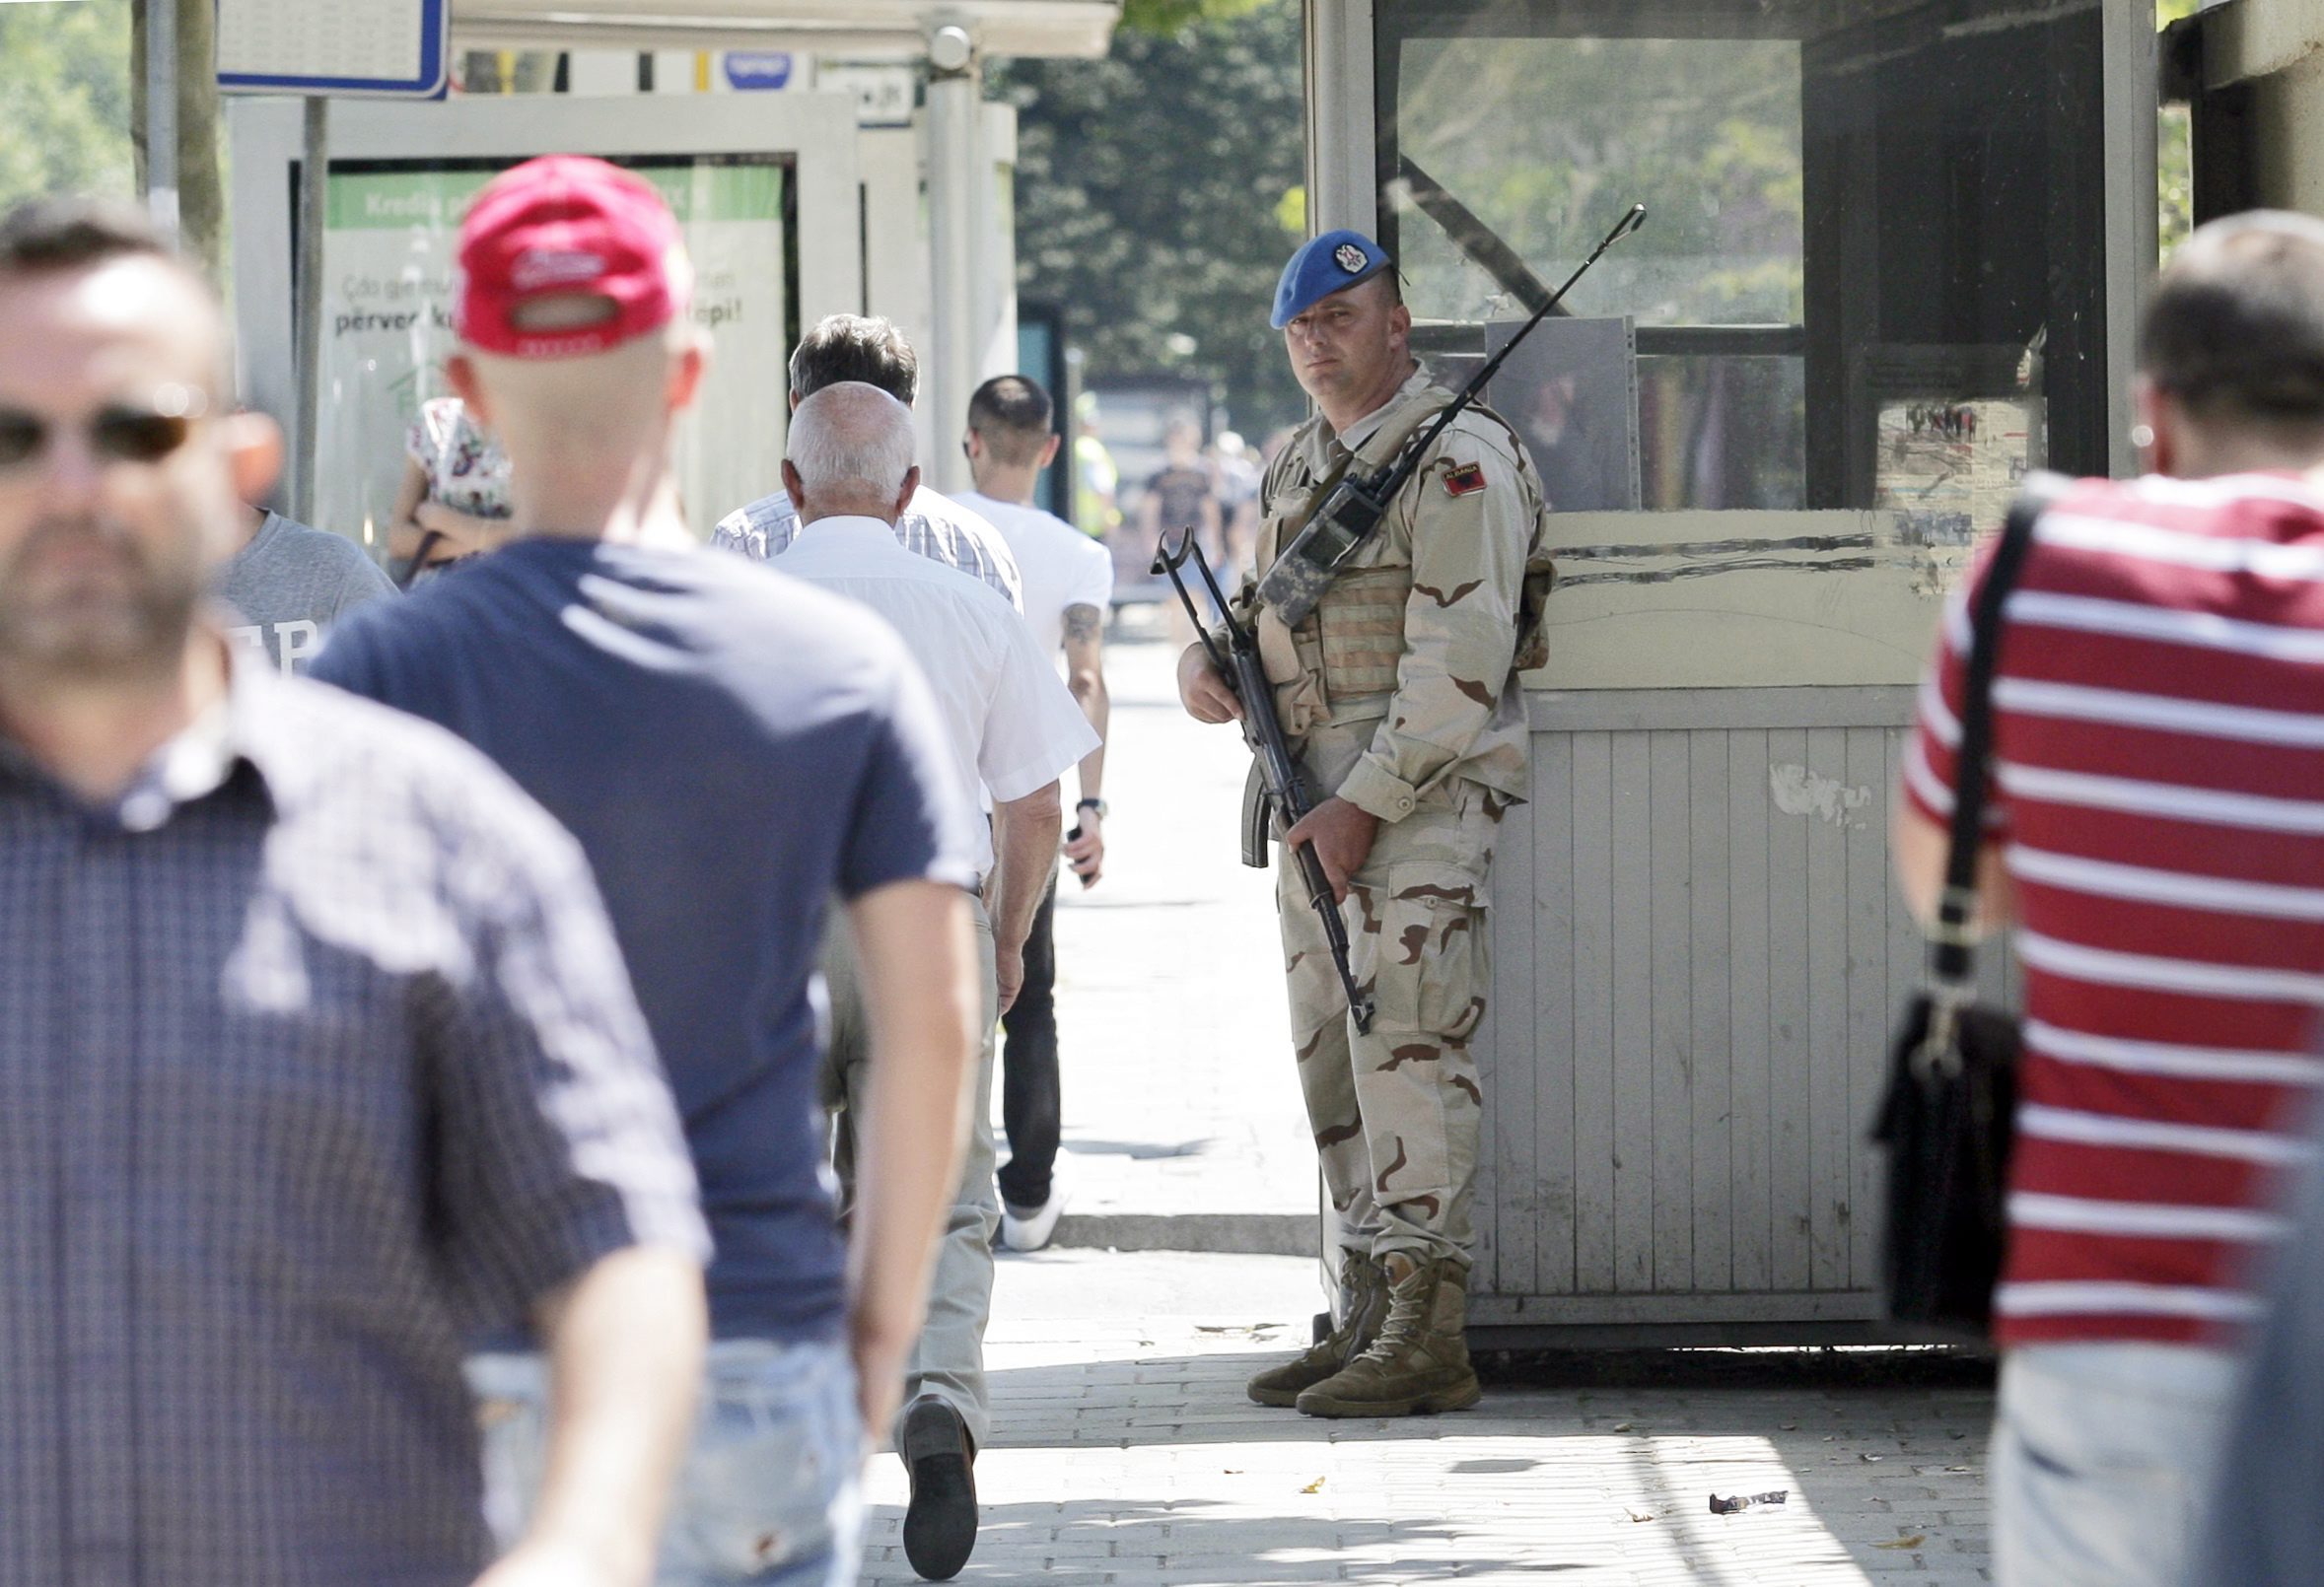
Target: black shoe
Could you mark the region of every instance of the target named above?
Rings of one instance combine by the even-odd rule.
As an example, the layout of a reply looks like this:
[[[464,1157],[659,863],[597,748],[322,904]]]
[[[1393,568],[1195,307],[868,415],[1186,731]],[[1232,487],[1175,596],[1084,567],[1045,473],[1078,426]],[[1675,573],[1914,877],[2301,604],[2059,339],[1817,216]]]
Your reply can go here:
[[[970,1441],[963,1419],[951,1406],[934,1395],[921,1395],[905,1408],[897,1449],[906,1467],[911,1492],[901,1534],[906,1557],[918,1575],[927,1580],[949,1580],[963,1568],[975,1547],[978,1519]]]

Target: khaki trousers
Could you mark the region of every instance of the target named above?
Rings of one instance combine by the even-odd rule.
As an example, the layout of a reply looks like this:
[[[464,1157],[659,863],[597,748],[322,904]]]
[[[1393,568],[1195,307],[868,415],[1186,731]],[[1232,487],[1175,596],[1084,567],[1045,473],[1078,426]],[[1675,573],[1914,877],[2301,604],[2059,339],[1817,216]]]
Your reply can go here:
[[[1356,1033],[1318,917],[1294,866],[1278,853],[1278,901],[1298,1071],[1327,1192],[1340,1218],[1342,1246],[1376,1259],[1400,1251],[1422,1262],[1446,1257],[1468,1265],[1473,1245],[1471,1206],[1480,1136],[1482,1094],[1468,1043],[1484,1012],[1490,981],[1487,883],[1500,805],[1473,784],[1430,790],[1411,816],[1379,827],[1374,846],[1339,911],[1349,935],[1354,979],[1373,994],[1376,1010],[1370,1034]]]
[[[994,1281],[993,1241],[1000,1215],[995,1174],[997,1151],[990,1116],[998,1007],[994,936],[986,910],[972,895],[984,999],[983,1032],[970,1109],[972,1122],[961,1178],[938,1250],[926,1320],[905,1369],[904,1402],[924,1393],[940,1396],[960,1414],[976,1446],[982,1448],[989,1428],[989,1398],[981,1350]],[[835,1120],[833,1163],[841,1183],[843,1216],[853,1208],[856,1143],[852,1125],[870,1092],[869,1041],[852,942],[842,917],[825,935],[822,964],[829,995],[831,1033],[822,1072],[821,1093]]]

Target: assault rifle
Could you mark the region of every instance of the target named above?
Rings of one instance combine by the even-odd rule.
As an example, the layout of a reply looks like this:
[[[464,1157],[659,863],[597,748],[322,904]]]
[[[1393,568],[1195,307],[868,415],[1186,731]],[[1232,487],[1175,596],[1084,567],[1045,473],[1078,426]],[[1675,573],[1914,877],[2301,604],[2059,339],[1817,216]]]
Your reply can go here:
[[[1216,669],[1242,705],[1241,728],[1266,794],[1243,837],[1244,863],[1265,869],[1268,829],[1279,839],[1313,807],[1313,800],[1277,716],[1272,685],[1266,677],[1253,629],[1235,619],[1190,526],[1181,533],[1175,552],[1163,541],[1151,571],[1166,575],[1187,611]],[[1369,1033],[1374,1010],[1372,998],[1360,989],[1352,972],[1349,940],[1329,879],[1310,843],[1287,848],[1317,913],[1358,1033]],[[1225,640],[1224,649],[1207,626],[1180,570],[1191,557],[1220,613]]]
[[[1531,316],[1437,417],[1387,464],[1368,475],[1351,470],[1330,492],[1260,581],[1258,598],[1294,627],[1311,612],[1343,565],[1364,545],[1437,438],[1476,398],[1516,346],[1555,310],[1571,289],[1615,243],[1643,226],[1648,212],[1643,204],[1633,206],[1577,270]]]

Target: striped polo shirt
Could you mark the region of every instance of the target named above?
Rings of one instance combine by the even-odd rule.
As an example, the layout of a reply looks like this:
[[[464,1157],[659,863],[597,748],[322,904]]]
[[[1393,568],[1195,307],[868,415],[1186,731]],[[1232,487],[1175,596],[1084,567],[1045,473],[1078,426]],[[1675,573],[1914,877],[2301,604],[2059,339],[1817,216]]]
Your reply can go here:
[[[2041,518],[2007,615],[1996,686],[1992,824],[2016,891],[2017,944],[2025,971],[2025,1057],[2009,1201],[2010,1242],[1995,1311],[2002,1344],[2101,1340],[2218,1343],[2256,1311],[2253,1261],[2281,1232],[2282,1174],[2306,1157],[2309,1093],[2324,1071],[2313,1051],[2324,987],[2324,492],[2292,475],[2254,474],[2202,480],[2081,481]],[[1973,591],[1950,604],[1903,768],[1905,794],[1927,819],[1949,821]]]

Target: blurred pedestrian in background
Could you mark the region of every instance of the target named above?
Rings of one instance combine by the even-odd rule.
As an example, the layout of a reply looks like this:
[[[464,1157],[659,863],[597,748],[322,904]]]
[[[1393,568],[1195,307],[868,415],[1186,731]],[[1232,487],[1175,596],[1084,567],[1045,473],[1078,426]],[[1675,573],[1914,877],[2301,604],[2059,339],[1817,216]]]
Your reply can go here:
[[[1106,543],[1123,522],[1119,505],[1120,470],[1100,434],[1098,400],[1094,392],[1084,391],[1076,398],[1071,462],[1074,473],[1074,508],[1077,526],[1088,536]]]
[[[1215,568],[1224,568],[1221,507],[1201,452],[1201,430],[1190,417],[1177,414],[1166,423],[1164,465],[1147,478],[1138,503],[1139,520],[1138,548],[1141,566],[1151,562],[1163,536],[1189,532]],[[1174,601],[1167,605],[1172,644],[1182,647],[1193,640],[1193,630],[1182,609]],[[1220,615],[1203,586],[1195,585],[1210,620]]]
[[[1176,415],[1168,421],[1165,431],[1165,463],[1145,481],[1139,507],[1142,543],[1151,549],[1162,535],[1191,528],[1215,567],[1222,565],[1222,507],[1213,477],[1203,458],[1201,429],[1190,416]]]
[[[1980,898],[1987,930],[2009,924],[2026,972],[2025,1045],[2010,1178],[2008,1251],[1994,1308],[2004,1358],[1991,1475],[1998,1580],[2017,1587],[2179,1582],[2228,1407],[2241,1330],[2255,1318],[2254,1262],[2280,1232],[2275,1172],[2308,1155],[2300,1125],[2320,1070],[2311,1054],[2324,985],[2324,223],[2261,213],[2206,226],[2179,251],[2158,282],[2140,337],[2139,443],[2152,475],[2132,482],[2080,481],[2040,517],[2005,616],[1993,701],[1995,774]],[[1906,895],[1931,920],[1944,873],[1972,612],[1985,565],[1949,608],[1904,768],[1894,841]],[[2263,1429],[2284,1427],[2296,1380],[2255,1380],[2257,1447],[2243,1455],[2233,1528],[2267,1529],[2293,1469]],[[2203,1580],[2290,1579],[2209,1571]]]
[[[479,425],[458,397],[440,397],[424,402],[408,433],[405,471],[392,517],[389,547],[391,561],[405,586],[453,563],[493,549],[509,538],[511,512],[508,459],[497,442]]]
[[[910,409],[917,399],[919,374],[916,354],[892,323],[884,319],[841,314],[824,317],[802,341],[791,358],[789,403],[795,411],[807,397],[836,382],[872,383]],[[1023,608],[1021,578],[1005,540],[982,517],[922,484],[891,529],[905,548],[975,577],[995,589],[1020,611]],[[777,492],[728,514],[715,528],[713,542],[762,561],[780,555],[800,532],[800,514],[787,490]]]
[[[1232,585],[1247,564],[1258,523],[1262,469],[1254,452],[1236,431],[1221,431],[1205,458],[1212,473],[1222,516],[1222,546],[1226,567],[1222,582]]]
[[[713,1338],[703,1406],[658,1578],[665,1584],[846,1582],[859,1566],[863,1429],[884,1425],[919,1322],[934,1235],[957,1177],[963,1092],[979,1000],[969,932],[970,829],[927,690],[892,635],[853,607],[696,545],[678,518],[669,470],[675,426],[699,389],[706,344],[686,315],[691,280],[672,218],[651,185],[599,161],[555,158],[515,167],[480,192],[462,225],[455,386],[508,448],[517,536],[486,560],[354,617],[329,644],[317,675],[449,725],[493,756],[575,832],[595,868],[680,1106],[717,1250],[708,1279]],[[823,1169],[811,982],[829,896],[842,898],[874,1007],[870,1093],[859,1116],[866,1165],[845,1256]],[[497,1520],[521,1514],[539,1479],[540,1363],[500,1350],[475,1363],[497,1405],[489,1432]]]
[[[926,1578],[955,1575],[974,1548],[977,1520],[971,1462],[988,1433],[989,1399],[981,1344],[990,1308],[996,1206],[990,1106],[995,1019],[1012,1004],[1023,978],[1023,945],[1054,865],[1061,827],[1057,779],[1098,744],[1017,610],[975,579],[902,546],[894,525],[920,491],[909,411],[890,394],[865,382],[841,381],[806,397],[793,415],[783,479],[800,515],[798,534],[773,564],[778,571],[865,604],[894,627],[931,681],[945,727],[953,782],[963,805],[989,792],[994,816],[990,838],[980,832],[974,867],[983,882],[977,936],[986,960],[980,1054],[970,1101],[971,1139],[939,1258],[926,1325],[907,1364],[907,1403],[894,1436],[912,1484],[902,1538],[909,1562]],[[880,1165],[863,1151],[867,1083],[881,1084],[861,1044],[865,1018],[876,1032],[892,990],[863,973],[841,941],[826,958],[832,993],[832,1036],[825,1094],[840,1116],[836,1155],[841,1177],[858,1203],[873,1190]]]
[[[371,599],[395,593],[395,587],[360,547],[345,537],[300,524],[264,509],[246,508],[239,522],[241,540],[217,578],[216,594],[244,621],[228,628],[229,635],[286,674],[303,672],[320,648],[322,635],[340,616]]]
[[[1103,673],[1103,629],[1112,591],[1113,562],[1104,548],[1032,503],[1038,477],[1059,449],[1050,396],[1036,381],[1015,374],[986,380],[971,396],[964,444],[977,489],[962,501],[995,524],[1010,544],[1024,581],[1025,618],[1043,655],[1064,659],[1067,687],[1101,742],[1079,763],[1080,794],[1063,853],[1084,889],[1095,884],[1103,871],[1105,803],[1101,784],[1111,708]],[[1019,1251],[1040,1250],[1052,1238],[1066,1199],[1056,1174],[1061,1133],[1060,1060],[1055,1009],[1054,918],[1057,880],[1053,866],[1025,943],[1023,985],[1003,1020],[1006,1038],[1001,1059],[1004,1123],[1012,1154],[998,1172],[1004,1244]]]
[[[132,213],[43,202],[0,223],[0,1113],[10,1131],[0,1207],[8,1243],[0,1309],[0,1584],[33,1587],[98,1579],[226,1587],[392,1582],[459,1587],[487,1566],[475,1411],[460,1375],[459,1340],[475,1323],[530,1316],[555,1365],[548,1484],[523,1541],[485,1579],[494,1584],[643,1584],[701,1357],[703,1233],[676,1120],[587,866],[570,839],[498,772],[448,734],[241,659],[198,604],[281,460],[273,424],[233,409],[221,306]]]

